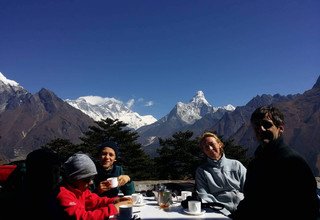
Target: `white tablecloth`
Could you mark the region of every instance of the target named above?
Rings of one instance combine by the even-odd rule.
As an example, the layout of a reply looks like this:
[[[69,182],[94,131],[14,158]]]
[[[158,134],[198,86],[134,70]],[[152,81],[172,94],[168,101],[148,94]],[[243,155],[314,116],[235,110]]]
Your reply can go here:
[[[201,215],[191,215],[184,212],[184,208],[181,206],[180,202],[176,202],[167,209],[160,209],[160,208],[157,203],[153,197],[144,197],[144,199],[145,205],[139,207],[135,206],[133,208],[133,215],[136,215],[142,219],[140,220],[146,220],[150,219],[154,220],[159,219],[181,219],[179,220],[188,219],[231,219],[218,212],[216,212],[210,209],[205,209],[205,213]]]

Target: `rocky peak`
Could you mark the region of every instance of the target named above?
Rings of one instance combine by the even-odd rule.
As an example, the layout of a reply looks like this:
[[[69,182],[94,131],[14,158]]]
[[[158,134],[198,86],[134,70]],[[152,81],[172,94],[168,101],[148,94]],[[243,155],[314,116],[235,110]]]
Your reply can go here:
[[[208,102],[205,98],[204,93],[201,91],[197,91],[197,92],[193,98],[191,99],[189,103],[186,103],[178,102],[175,107],[171,112],[168,117],[169,119],[172,118],[178,118],[184,123],[188,124],[192,124],[196,121],[203,117],[204,115],[213,111],[213,108]]]
[[[19,106],[24,101],[25,97],[29,94],[27,90],[26,90],[22,87],[16,82],[8,79],[0,72],[0,113],[1,113],[7,109],[11,109],[16,106]]]
[[[319,76],[316,82],[312,88],[313,89],[318,88],[319,90],[320,86],[320,76]]]
[[[12,80],[7,79],[0,71],[0,81],[4,84],[11,86],[18,86],[20,85],[16,82]]]
[[[9,92],[17,93],[19,96],[19,93],[27,93],[27,91],[21,86],[16,81],[8,79],[0,72],[0,92],[4,92],[11,93]]]
[[[203,92],[201,91],[197,91],[197,92],[194,97],[189,101],[197,106],[202,105],[204,105],[211,106],[206,99]]]

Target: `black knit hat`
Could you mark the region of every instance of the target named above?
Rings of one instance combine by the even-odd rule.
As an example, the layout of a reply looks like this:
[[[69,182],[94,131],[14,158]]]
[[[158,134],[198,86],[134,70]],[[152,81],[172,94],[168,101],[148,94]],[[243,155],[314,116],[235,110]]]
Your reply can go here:
[[[102,150],[106,147],[112,148],[114,151],[117,159],[120,156],[119,147],[117,143],[113,141],[109,140],[108,140],[104,142],[98,146],[99,150],[99,152],[100,154]]]

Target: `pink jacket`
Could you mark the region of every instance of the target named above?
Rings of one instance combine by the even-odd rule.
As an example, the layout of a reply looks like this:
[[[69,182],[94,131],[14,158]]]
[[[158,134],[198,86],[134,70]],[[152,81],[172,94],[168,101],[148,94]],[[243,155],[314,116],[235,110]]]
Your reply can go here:
[[[96,193],[92,193],[88,188],[86,191],[82,192],[69,186],[61,186],[57,198],[59,205],[59,209],[61,208],[63,212],[64,219],[90,220],[92,219],[97,220],[101,220],[108,219],[109,216],[117,214],[118,212],[116,208],[113,203],[116,198],[100,197]]]

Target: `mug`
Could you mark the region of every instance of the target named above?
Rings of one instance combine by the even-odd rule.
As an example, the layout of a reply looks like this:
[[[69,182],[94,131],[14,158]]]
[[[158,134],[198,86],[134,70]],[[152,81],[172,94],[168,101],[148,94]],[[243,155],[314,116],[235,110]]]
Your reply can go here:
[[[112,178],[108,178],[107,180],[110,184],[112,188],[114,188],[118,186],[118,178],[116,177],[110,177]]]
[[[131,195],[133,203],[135,205],[143,204],[143,195],[139,193],[134,193]]]
[[[122,220],[130,220],[132,217],[133,212],[132,207],[131,205],[120,205],[119,208],[119,219]]]
[[[192,196],[192,192],[190,191],[181,191],[181,199],[182,201],[187,199],[188,196]]]
[[[188,203],[188,211],[191,213],[201,213],[201,202],[199,201],[193,200],[189,200]]]

